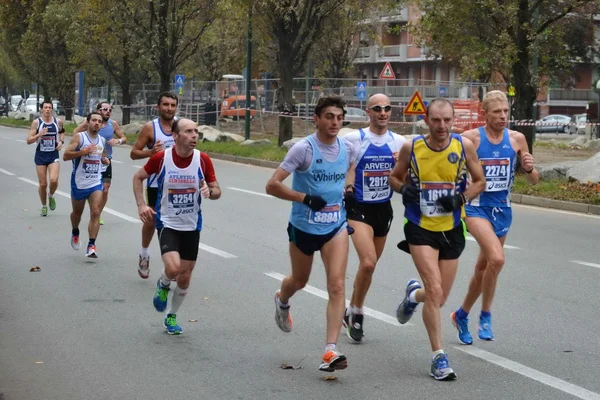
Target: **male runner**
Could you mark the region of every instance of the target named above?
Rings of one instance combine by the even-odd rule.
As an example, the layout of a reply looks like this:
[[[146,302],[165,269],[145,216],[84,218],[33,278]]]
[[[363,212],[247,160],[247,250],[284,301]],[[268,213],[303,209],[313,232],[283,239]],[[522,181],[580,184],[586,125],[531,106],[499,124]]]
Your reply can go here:
[[[363,335],[363,306],[377,262],[382,254],[393,217],[391,202],[392,192],[389,183],[389,176],[399,152],[405,141],[403,137],[388,130],[388,125],[392,109],[390,100],[385,94],[376,94],[369,99],[367,104],[370,121],[369,129],[352,132],[343,137],[359,149],[354,168],[350,170],[346,178],[345,201],[349,224],[354,230],[352,241],[359,257],[359,265],[349,306],[346,310],[343,323],[346,328],[346,334],[352,341],[361,342]]]
[[[176,315],[188,291],[193,269],[196,263],[202,222],[201,202],[204,197],[215,201],[221,196],[221,190],[215,176],[213,164],[208,155],[196,149],[198,134],[195,122],[188,119],[182,119],[175,122],[172,130],[176,145],[151,156],[146,165],[135,174],[133,180],[133,187],[140,218],[143,222],[154,221],[158,234],[164,267],[161,276],[158,280],[157,287],[153,301],[155,309],[160,312],[166,310],[171,281],[175,279],[176,283],[170,306],[164,319],[164,324],[168,334],[175,335],[183,333],[182,327],[177,324]],[[153,208],[145,202],[143,192],[143,181],[158,174],[158,200]]]
[[[55,210],[56,206],[56,202],[54,194],[57,189],[59,176],[60,164],[59,152],[64,142],[64,130],[62,121],[53,116],[53,105],[51,101],[46,100],[42,103],[41,116],[32,122],[27,139],[27,144],[31,144],[36,143],[34,162],[35,162],[39,185],[39,195],[42,206],[40,215],[44,217],[48,214],[47,198],[48,184],[48,178],[49,176],[50,185],[48,197],[50,210]]]
[[[158,100],[157,109],[159,117],[147,122],[143,127],[138,134],[138,138],[131,151],[130,156],[132,160],[142,159],[147,158],[157,153],[174,145],[174,139],[172,133],[172,126],[178,103],[178,99],[176,95],[168,92],[164,92],[159,95]],[[149,260],[150,258],[149,247],[153,237],[155,228],[153,221],[147,219],[142,226],[142,245],[139,255],[138,273],[141,278],[147,279],[149,275]],[[146,193],[148,206],[154,208],[156,204],[158,195],[157,174],[150,176],[147,181],[147,186]]]
[[[425,122],[429,128],[429,135],[417,137],[403,145],[396,165],[390,177],[392,188],[402,194],[405,207],[405,220],[404,231],[408,248],[423,283],[411,279],[406,287],[405,296],[397,310],[398,321],[403,325],[411,318],[418,303],[424,302],[423,320],[428,333],[433,355],[430,373],[437,380],[455,379],[456,375],[450,366],[442,345],[440,311],[448,296],[457,271],[458,259],[465,247],[465,234],[462,220],[463,204],[484,190],[485,180],[473,143],[469,140],[451,132],[454,116],[452,104],[447,99],[433,99],[426,110]],[[471,174],[472,184],[466,189],[467,170]],[[402,184],[408,172],[407,183]]]
[[[75,134],[71,140],[63,156],[64,161],[73,160],[73,170],[71,178],[71,194],[72,212],[70,216],[72,226],[71,247],[78,251],[80,247],[79,236],[79,223],[87,201],[89,201],[90,211],[90,220],[88,225],[89,241],[85,257],[92,258],[97,258],[95,242],[99,231],[99,220],[102,201],[102,193],[103,189],[101,173],[102,165],[107,165],[111,162],[106,156],[106,140],[98,134],[102,123],[102,116],[97,112],[91,112],[86,118],[88,125],[87,131]]]
[[[356,156],[356,151],[349,142],[337,137],[344,118],[344,101],[335,95],[320,98],[315,108],[314,120],[317,126],[317,132],[296,143],[290,150],[267,184],[266,191],[270,195],[293,202],[287,231],[289,238],[289,248],[292,273],[284,279],[279,290],[275,293],[275,319],[278,326],[283,332],[290,332],[292,328],[289,299],[308,282],[315,252],[320,250],[326,273],[328,293],[326,347],[319,369],[323,371],[332,371],[346,368],[348,364],[347,359],[336,347],[344,313],[345,299],[344,288],[348,254],[348,234],[345,209],[343,203],[343,194],[346,175]],[[293,173],[292,188],[282,182]]]
[[[103,121],[99,133],[106,141],[107,157],[112,160],[113,146],[127,143],[127,139],[121,129],[120,125],[114,120],[110,119],[112,109],[110,103],[106,102],[101,102],[97,105],[96,109],[102,117]],[[103,195],[101,207],[101,213],[106,204],[108,199],[108,195],[111,184],[112,176],[112,162],[105,166],[102,171],[103,189]],[[73,133],[83,132],[87,130],[87,119],[73,130]],[[104,224],[102,218],[100,218],[100,225]],[[116,134],[117,138],[113,138]]]
[[[480,245],[480,250],[467,293],[460,308],[451,314],[452,322],[458,331],[458,339],[463,344],[472,344],[473,340],[468,328],[468,314],[480,295],[482,295],[482,304],[478,328],[478,337],[482,340],[493,340],[494,336],[492,331],[491,308],[499,274],[505,262],[503,246],[512,221],[511,191],[518,158],[528,180],[532,185],[538,182],[539,176],[534,164],[533,156],[529,152],[524,134],[506,129],[509,109],[507,96],[502,92],[496,90],[487,93],[482,102],[482,107],[486,122],[485,126],[464,132],[462,135],[473,142],[484,171],[486,182],[485,191],[467,203],[465,207],[467,229]]]

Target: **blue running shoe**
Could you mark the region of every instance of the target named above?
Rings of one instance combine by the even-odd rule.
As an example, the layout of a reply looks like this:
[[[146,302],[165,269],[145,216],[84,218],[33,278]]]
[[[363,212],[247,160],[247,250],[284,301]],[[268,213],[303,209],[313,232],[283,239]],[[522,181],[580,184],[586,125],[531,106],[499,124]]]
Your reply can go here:
[[[409,321],[413,314],[418,304],[416,303],[410,302],[409,297],[410,293],[415,290],[422,288],[421,284],[416,280],[410,280],[407,285],[405,293],[405,297],[399,305],[396,312],[397,318],[400,324],[404,324]]]
[[[472,345],[473,341],[472,337],[468,329],[468,318],[463,319],[459,319],[456,315],[456,311],[451,313],[452,324],[458,331],[458,339],[461,344],[468,345]]]
[[[178,335],[183,333],[183,331],[181,327],[177,324],[176,318],[176,314],[167,314],[167,315],[164,320],[164,326],[167,330],[168,335]]]
[[[492,331],[491,324],[491,316],[487,317],[480,316],[479,324],[478,329],[478,335],[479,339],[484,340],[492,341],[494,338]]]
[[[456,374],[450,366],[446,354],[442,353],[437,355],[432,362],[430,374],[434,379],[439,380],[453,380],[457,378]]]
[[[167,305],[169,288],[168,287],[164,288],[159,277],[157,284],[157,288],[153,299],[153,303],[155,308],[157,312],[162,312],[166,309]]]

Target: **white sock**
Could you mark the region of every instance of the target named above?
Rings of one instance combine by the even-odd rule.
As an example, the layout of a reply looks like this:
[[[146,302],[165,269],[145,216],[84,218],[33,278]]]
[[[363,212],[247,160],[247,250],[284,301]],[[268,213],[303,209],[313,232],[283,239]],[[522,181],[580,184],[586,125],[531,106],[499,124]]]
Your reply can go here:
[[[325,352],[330,351],[336,350],[337,348],[336,343],[327,343],[326,345]]]
[[[361,307],[353,307],[352,312],[354,314],[363,314],[363,308]]]
[[[414,289],[409,295],[409,301],[413,303],[418,303],[418,301],[416,299],[416,293],[418,289]]]
[[[176,314],[184,299],[187,294],[187,289],[183,289],[178,286],[176,286],[175,290],[174,290],[171,303],[169,309],[167,310],[167,314]]]
[[[144,248],[142,247],[140,251],[140,255],[143,257],[149,257],[150,253],[149,255],[149,248]]]
[[[49,193],[49,198],[54,198],[54,194],[53,193]]]
[[[345,315],[348,316],[351,314],[352,314],[352,310],[355,308],[351,305],[350,305],[346,308]]]
[[[444,350],[442,349],[438,350],[433,352],[433,358],[431,359],[435,359],[436,356],[440,354],[444,354]]]
[[[167,277],[165,269],[163,268],[161,276],[161,283],[163,287],[168,288],[170,285],[171,280]]]
[[[289,308],[289,300],[288,303],[283,303],[280,298],[280,296],[276,296],[276,300],[277,304],[280,308]]]

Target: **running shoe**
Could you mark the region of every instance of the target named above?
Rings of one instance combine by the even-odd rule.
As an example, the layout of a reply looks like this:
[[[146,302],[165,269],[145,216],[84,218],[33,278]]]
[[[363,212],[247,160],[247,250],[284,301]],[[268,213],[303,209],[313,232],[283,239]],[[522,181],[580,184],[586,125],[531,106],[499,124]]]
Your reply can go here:
[[[169,287],[163,287],[160,277],[157,282],[157,288],[153,299],[153,303],[155,308],[157,312],[162,312],[166,309],[168,300],[168,293],[170,289]]]
[[[86,257],[89,258],[97,258],[96,248],[95,245],[91,245],[91,244],[87,246]]]
[[[52,211],[56,209],[56,202],[54,197],[49,197],[49,207]]]
[[[178,335],[183,333],[183,330],[177,323],[175,314],[167,314],[167,315],[164,320],[164,326],[166,329],[168,334],[173,335]]]
[[[100,218],[99,221],[99,225],[104,225],[104,223],[103,219]]]
[[[346,356],[344,355],[336,349],[325,351],[322,357],[322,361],[319,367],[319,370],[327,372],[332,372],[336,370],[341,370],[347,368],[348,362]]]
[[[478,329],[478,335],[479,339],[491,341],[495,339],[494,338],[491,326],[492,324],[491,320],[491,316],[487,317],[480,316],[479,324]]]
[[[416,280],[410,280],[407,285],[405,293],[405,297],[399,305],[396,312],[397,318],[400,324],[404,324],[409,321],[419,303],[414,303],[409,300],[409,296],[414,290],[422,288],[421,284]]]
[[[72,235],[71,238],[71,247],[75,250],[79,250],[80,248],[80,246],[79,235]]]
[[[46,206],[42,206],[40,214],[41,216],[46,217],[48,214],[48,207]]]
[[[351,314],[348,316],[348,320],[346,332],[347,336],[352,340],[359,343],[364,335],[363,330],[363,323],[364,315],[360,314]]]
[[[149,276],[149,256],[143,257],[140,253],[139,257],[138,272],[139,276],[143,279],[147,279]]]
[[[274,301],[275,299],[275,306],[276,310],[275,315],[275,320],[277,325],[282,331],[287,333],[291,332],[293,324],[291,315],[289,311],[290,306],[283,308],[279,306],[277,300],[280,295],[279,289],[275,294]]]
[[[468,318],[461,319],[456,316],[456,311],[451,313],[451,318],[453,326],[458,330],[458,339],[460,343],[466,345],[470,345],[473,343],[473,339],[469,331],[468,326]]]
[[[453,380],[457,378],[456,374],[450,366],[446,354],[442,353],[437,355],[432,361],[430,374],[434,379],[439,380]]]

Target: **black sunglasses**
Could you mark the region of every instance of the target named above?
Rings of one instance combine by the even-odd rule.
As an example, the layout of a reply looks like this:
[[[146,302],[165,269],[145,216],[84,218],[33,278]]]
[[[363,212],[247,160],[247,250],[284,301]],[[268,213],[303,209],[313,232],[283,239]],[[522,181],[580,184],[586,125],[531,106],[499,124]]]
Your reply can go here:
[[[391,105],[382,106],[378,105],[370,107],[371,110],[378,113],[382,111],[383,109],[386,113],[387,112],[391,111],[392,107]]]

